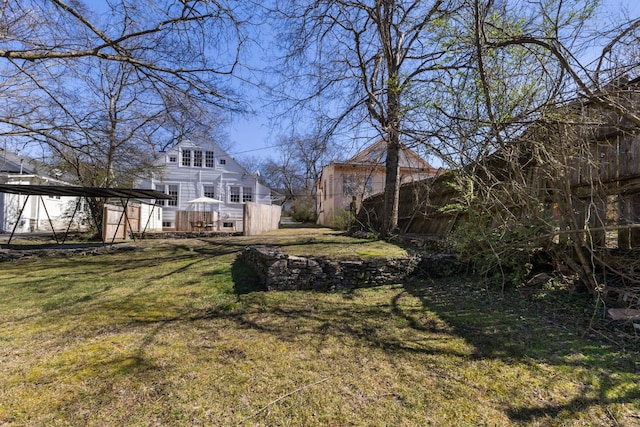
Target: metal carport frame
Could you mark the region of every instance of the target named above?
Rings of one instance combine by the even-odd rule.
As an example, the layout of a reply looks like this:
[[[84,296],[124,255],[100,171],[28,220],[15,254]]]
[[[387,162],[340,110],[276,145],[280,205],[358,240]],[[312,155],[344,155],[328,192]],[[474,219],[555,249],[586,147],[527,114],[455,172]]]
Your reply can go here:
[[[28,201],[30,196],[60,196],[83,197],[86,201],[89,197],[106,198],[116,198],[125,199],[124,206],[123,217],[130,198],[143,199],[151,199],[155,200],[162,199],[168,200],[173,197],[154,190],[146,189],[113,188],[68,186],[40,185],[0,184],[0,193],[23,195],[27,196],[17,218],[7,244],[10,244],[20,219]],[[78,202],[70,220],[70,225],[78,209]],[[52,230],[55,239],[58,244],[60,243],[52,225]],[[45,212],[51,225],[51,220],[45,206]],[[122,220],[122,215],[119,224]]]

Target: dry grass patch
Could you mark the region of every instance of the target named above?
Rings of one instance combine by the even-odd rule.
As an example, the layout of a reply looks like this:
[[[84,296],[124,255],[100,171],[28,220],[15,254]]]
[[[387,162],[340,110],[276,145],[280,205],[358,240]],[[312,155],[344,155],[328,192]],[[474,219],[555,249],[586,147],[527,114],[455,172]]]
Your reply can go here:
[[[87,257],[51,258],[3,264],[0,274],[0,353],[2,382],[0,386],[0,425],[20,426],[90,425],[254,426],[505,425],[638,425],[640,389],[634,363],[640,353],[632,345],[624,349],[596,336],[585,336],[588,302],[551,290],[545,295],[498,294],[463,280],[414,282],[342,293],[286,292],[256,292],[252,274],[234,265],[235,253],[248,243],[272,243],[291,253],[305,254],[342,247],[374,252],[390,250],[386,244],[357,240],[322,230],[302,231],[296,228],[253,238],[244,237],[139,243],[140,251]]]

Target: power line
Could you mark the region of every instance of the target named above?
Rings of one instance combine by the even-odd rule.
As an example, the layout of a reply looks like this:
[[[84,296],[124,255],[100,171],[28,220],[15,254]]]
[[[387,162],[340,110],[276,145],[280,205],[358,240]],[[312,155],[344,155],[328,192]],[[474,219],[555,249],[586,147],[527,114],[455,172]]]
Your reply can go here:
[[[278,147],[278,145],[271,145],[273,146],[268,146],[263,148],[259,148],[248,150],[236,152],[227,153],[233,155],[241,154],[258,151],[270,149]]]

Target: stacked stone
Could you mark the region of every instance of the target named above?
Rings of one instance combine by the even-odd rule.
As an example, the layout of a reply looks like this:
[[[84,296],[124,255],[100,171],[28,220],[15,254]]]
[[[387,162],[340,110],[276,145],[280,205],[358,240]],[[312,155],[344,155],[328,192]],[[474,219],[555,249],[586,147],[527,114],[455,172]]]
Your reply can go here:
[[[371,258],[360,260],[332,260],[321,257],[301,257],[289,255],[272,247],[264,246],[248,246],[239,256],[239,260],[251,266],[260,279],[263,285],[269,290],[330,290],[349,289],[387,284],[398,283],[414,275],[421,261],[420,257],[416,256],[401,258]]]

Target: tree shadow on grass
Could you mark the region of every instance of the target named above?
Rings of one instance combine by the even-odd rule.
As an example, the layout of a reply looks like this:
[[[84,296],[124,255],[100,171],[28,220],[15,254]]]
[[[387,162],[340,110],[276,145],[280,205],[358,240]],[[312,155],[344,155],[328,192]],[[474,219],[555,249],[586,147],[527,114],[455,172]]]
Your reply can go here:
[[[564,404],[550,404],[525,407],[511,408],[506,411],[509,418],[515,422],[524,423],[530,423],[537,420],[552,419],[560,419],[581,411],[592,406],[600,406],[615,403],[631,403],[637,401],[640,397],[640,392],[637,390],[631,390],[623,395],[621,398],[612,399],[606,397],[606,392],[614,388],[616,384],[612,384],[608,387],[605,386],[601,387],[600,393],[597,397],[577,396]],[[605,425],[626,425],[617,422],[614,415],[609,412],[607,417],[611,418],[611,422]],[[638,424],[633,425],[640,425],[640,418],[638,418]]]
[[[323,351],[326,342],[337,342],[346,347],[359,346],[381,350],[391,357],[402,357],[409,354],[420,355],[444,355],[463,358],[467,356],[466,351],[447,345],[450,336],[444,331],[424,329],[418,330],[407,328],[404,319],[394,316],[388,304],[374,305],[353,304],[348,298],[336,299],[329,303],[310,303],[304,300],[294,301],[288,299],[279,304],[271,300],[265,305],[257,297],[255,306],[245,312],[232,314],[233,319],[241,327],[258,331],[272,335],[284,342],[296,342],[305,341],[318,352]]]
[[[512,289],[501,292],[460,278],[451,278],[447,280],[425,280],[405,284],[406,291],[419,298],[425,310],[434,312],[474,348],[473,357],[478,360],[495,359],[532,365],[555,365],[587,372],[582,388],[582,392],[565,402],[550,401],[506,408],[505,412],[512,421],[519,423],[539,422],[546,419],[561,420],[594,406],[606,407],[611,404],[636,404],[640,396],[640,384],[629,380],[636,373],[636,365],[640,352],[637,343],[630,343],[623,349],[614,340],[588,333],[593,309],[588,296],[571,294],[568,290],[561,295],[528,293]],[[605,409],[608,417],[615,421],[615,416]]]
[[[258,275],[251,266],[236,259],[232,264],[231,273],[234,286],[234,292],[238,295],[249,294],[247,293],[266,291],[266,287],[262,284]]]

